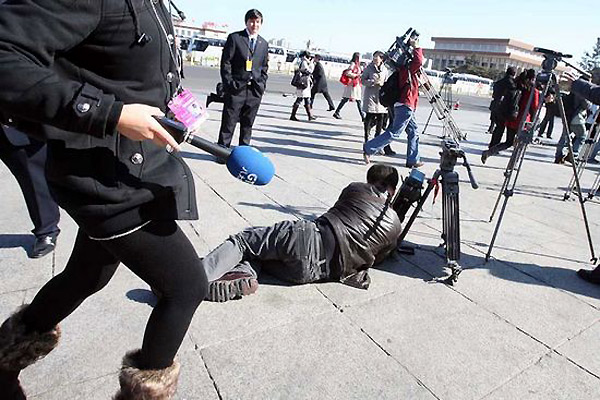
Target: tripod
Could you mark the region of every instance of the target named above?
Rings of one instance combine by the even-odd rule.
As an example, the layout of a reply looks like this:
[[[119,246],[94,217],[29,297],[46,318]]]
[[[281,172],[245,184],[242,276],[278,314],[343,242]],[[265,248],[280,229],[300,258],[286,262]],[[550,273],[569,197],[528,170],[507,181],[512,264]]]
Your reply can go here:
[[[418,202],[399,238],[399,244],[403,241],[432,190],[441,182],[442,190],[442,239],[446,254],[446,266],[450,268],[452,274],[442,282],[452,285],[456,282],[462,269],[459,264],[460,254],[460,231],[459,208],[459,175],[454,169],[458,158],[462,158],[468,173],[470,182],[473,189],[477,189],[478,185],[473,175],[465,154],[456,141],[451,138],[442,139],[442,146],[440,166],[435,172],[432,178],[428,180],[428,185],[422,196],[410,196],[411,189],[404,190],[404,182],[392,204],[395,210],[401,208],[403,204],[411,203],[418,198]],[[409,209],[405,206],[404,213]]]
[[[600,108],[594,115],[593,122],[588,131],[582,148],[578,155],[576,162],[576,175],[580,180],[587,165],[588,160],[592,153],[600,135],[598,133],[596,127],[600,113]],[[575,174],[571,179],[564,195],[563,200],[566,200],[570,198],[570,194],[575,190]]]
[[[500,201],[500,197],[504,194],[504,200],[486,256],[486,261],[489,260],[509,199],[514,193],[518,177],[521,171],[527,147],[533,140],[534,131],[539,121],[541,106],[536,110],[532,123],[526,122],[531,106],[535,91],[532,86],[524,113],[520,122],[511,157],[504,172],[505,179],[490,217],[490,222],[492,221]],[[550,87],[554,88],[560,115],[562,121],[564,134],[568,134],[569,125],[565,115],[564,106],[561,95],[557,76],[553,71],[560,61],[586,75],[586,73],[563,59],[572,56],[541,48],[536,48],[532,50],[543,54],[542,71],[537,75],[536,80],[544,85],[542,99],[546,97]],[[575,163],[573,163],[574,180],[581,208],[591,254],[591,261],[596,261],[591,235],[580,184]],[[571,142],[567,139],[568,152],[573,155]]]
[[[447,68],[446,71],[442,77],[442,83],[439,91],[441,94],[440,98],[442,99],[449,113],[451,112],[453,103],[453,93],[452,86],[456,81],[452,73],[451,69]],[[432,109],[424,126],[422,133],[423,135],[425,134],[431,119],[434,112],[433,106]],[[444,125],[443,132],[443,136],[446,136],[445,127]]]

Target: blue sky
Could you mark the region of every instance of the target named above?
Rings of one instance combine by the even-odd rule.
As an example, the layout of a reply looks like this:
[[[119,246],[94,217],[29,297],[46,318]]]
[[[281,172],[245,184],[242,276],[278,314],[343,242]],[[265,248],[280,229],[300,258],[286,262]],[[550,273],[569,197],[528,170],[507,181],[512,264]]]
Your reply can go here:
[[[359,51],[363,53],[388,48],[396,35],[400,35],[411,26],[421,31],[421,47],[432,47],[431,36],[512,38],[540,47],[544,47],[574,55],[577,62],[585,50],[590,52],[600,34],[600,2],[596,0],[547,1],[535,0],[474,1],[470,0],[439,1],[419,0],[409,2],[398,0],[303,0],[299,1],[279,0],[265,0],[254,2],[235,0],[207,1],[198,0],[174,0],[176,5],[197,23],[208,21],[228,24],[231,31],[244,28],[244,13],[251,8],[258,8],[263,14],[265,19],[261,34],[264,38],[288,38],[295,47],[302,47],[309,38],[320,47],[333,51],[348,53]]]

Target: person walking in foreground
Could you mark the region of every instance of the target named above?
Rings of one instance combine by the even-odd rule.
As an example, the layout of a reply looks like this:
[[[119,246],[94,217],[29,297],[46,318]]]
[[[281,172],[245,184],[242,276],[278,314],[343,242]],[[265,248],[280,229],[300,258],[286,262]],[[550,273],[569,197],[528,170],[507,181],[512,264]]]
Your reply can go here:
[[[166,400],[174,397],[181,368],[176,356],[197,308],[207,293],[207,279],[193,246],[176,222],[181,219],[198,219],[193,174],[178,152],[179,145],[154,117],[164,116],[169,101],[179,94],[181,71],[180,61],[176,56],[175,35],[169,11],[164,2],[120,0],[88,1],[10,0],[0,4],[0,121],[47,143],[46,178],[54,199],[73,219],[79,227],[71,255],[63,270],[53,276],[37,293],[30,304],[24,304],[0,325],[0,396],[2,400],[25,399],[19,380],[21,370],[43,358],[57,346],[61,335],[59,324],[91,296],[106,286],[122,263],[140,278],[163,294],[152,310],[144,331],[141,348],[125,353],[119,375],[120,390],[115,399],[141,400]],[[72,357],[84,357],[91,364],[97,363],[98,355],[91,353]],[[165,151],[167,144],[174,152]]]

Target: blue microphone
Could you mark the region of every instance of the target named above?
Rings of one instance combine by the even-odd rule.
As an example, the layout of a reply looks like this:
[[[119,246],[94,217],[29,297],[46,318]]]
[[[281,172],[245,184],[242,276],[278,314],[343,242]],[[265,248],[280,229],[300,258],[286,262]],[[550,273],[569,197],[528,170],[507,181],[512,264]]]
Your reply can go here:
[[[265,185],[269,183],[274,175],[275,171],[273,163],[262,153],[257,149],[251,146],[239,146],[232,149],[224,147],[192,134],[187,129],[182,123],[163,117],[155,116],[155,118],[175,139],[179,143],[186,142],[219,158],[225,159],[227,168],[231,175],[247,183],[255,185]]]

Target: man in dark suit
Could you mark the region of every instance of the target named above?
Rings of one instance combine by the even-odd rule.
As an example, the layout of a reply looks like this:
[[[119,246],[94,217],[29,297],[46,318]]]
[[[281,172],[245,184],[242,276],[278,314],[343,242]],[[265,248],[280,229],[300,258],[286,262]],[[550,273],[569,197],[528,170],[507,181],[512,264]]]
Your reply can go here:
[[[250,9],[245,16],[246,29],[229,35],[223,49],[221,61],[221,76],[225,93],[223,111],[218,143],[226,147],[230,147],[236,124],[240,122],[240,145],[249,145],[251,140],[252,128],[266,85],[268,64],[268,44],[258,33],[263,21],[262,13],[255,9]]]
[[[0,125],[0,158],[10,170],[15,177],[22,191],[31,220],[35,226],[32,232],[35,236],[35,242],[29,253],[30,258],[39,258],[53,251],[56,244],[56,239],[60,231],[58,225],[60,216],[58,207],[50,195],[45,176],[46,152],[46,143],[29,138],[24,134],[11,127]]]
[[[321,58],[319,55],[315,55],[315,67],[313,73],[313,79],[314,83],[312,89],[310,102],[312,107],[315,97],[317,93],[322,93],[328,103],[329,107],[328,111],[332,111],[335,110],[335,107],[331,97],[328,91],[327,80],[324,69],[321,63]]]

